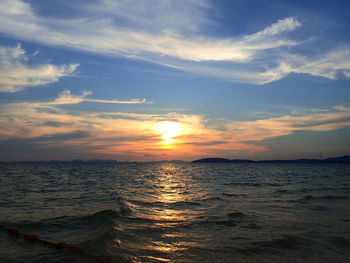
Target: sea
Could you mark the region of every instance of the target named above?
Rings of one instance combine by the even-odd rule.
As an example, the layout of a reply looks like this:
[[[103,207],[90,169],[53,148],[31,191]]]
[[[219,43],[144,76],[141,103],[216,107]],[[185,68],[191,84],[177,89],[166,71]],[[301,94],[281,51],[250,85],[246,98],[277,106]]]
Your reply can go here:
[[[278,263],[317,262],[350,262],[350,164],[266,164],[152,163],[1,163],[0,171],[0,263],[69,262],[222,262],[233,263],[274,262]],[[38,239],[30,240],[24,239],[23,234],[35,234]],[[8,228],[16,228],[20,234],[7,233]],[[63,241],[61,249],[51,245]]]

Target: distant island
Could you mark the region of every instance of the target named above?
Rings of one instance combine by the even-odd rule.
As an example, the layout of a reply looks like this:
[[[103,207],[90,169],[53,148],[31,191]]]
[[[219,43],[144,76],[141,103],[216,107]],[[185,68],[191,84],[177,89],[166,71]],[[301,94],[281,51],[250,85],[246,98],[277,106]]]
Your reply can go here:
[[[17,161],[8,161],[6,162],[0,161],[0,163],[32,163],[36,164],[41,163],[54,163],[61,164],[59,163],[68,164],[121,164],[144,163],[205,163],[239,163],[243,164],[256,163],[291,163],[303,163],[307,164],[318,163],[339,163],[350,164],[350,155],[345,156],[323,159],[305,159],[283,160],[260,160],[256,161],[247,159],[237,159],[215,158],[205,158],[192,161],[191,162],[179,160],[170,160],[148,161],[144,162],[134,161],[120,161],[108,159],[100,159],[84,160],[80,159],[66,160],[39,160]]]
[[[303,163],[307,164],[316,163],[343,163],[350,164],[350,156],[348,155],[346,156],[336,157],[332,158],[322,159],[305,159],[283,160],[263,160],[257,161],[242,159],[235,159],[215,158],[206,158],[192,161],[191,163],[288,163]]]
[[[76,164],[95,163],[103,163],[103,164],[107,163],[111,163],[111,164],[120,162],[113,160],[106,159],[108,160],[102,159],[84,160],[79,159],[75,159],[73,160],[40,160],[22,161],[17,161],[20,163],[72,163]]]
[[[75,159],[71,160],[37,160],[17,161],[6,161],[4,162],[0,161],[0,163],[32,163],[36,164],[41,163],[45,163],[62,164],[60,163],[67,164],[123,164],[144,163],[188,163],[187,161],[177,160],[168,160],[150,161],[146,162],[130,161],[120,161],[108,159],[98,159],[86,160],[78,159]]]

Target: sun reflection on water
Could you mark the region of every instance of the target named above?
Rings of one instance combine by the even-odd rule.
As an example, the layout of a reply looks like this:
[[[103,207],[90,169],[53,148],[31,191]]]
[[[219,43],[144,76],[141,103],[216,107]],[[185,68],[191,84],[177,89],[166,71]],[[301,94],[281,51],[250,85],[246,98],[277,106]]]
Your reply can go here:
[[[162,234],[163,241],[159,242],[153,242],[149,245],[149,249],[162,252],[167,254],[178,253],[186,248],[183,242],[188,236],[185,232],[177,233],[176,228],[184,224],[184,222],[193,220],[196,213],[190,210],[184,209],[182,204],[187,203],[189,197],[186,193],[190,186],[189,184],[185,182],[180,170],[178,166],[170,163],[161,164],[156,181],[158,192],[153,194],[157,202],[163,205],[152,211],[152,219],[157,221],[155,224],[156,228],[165,229],[169,229]]]
[[[163,163],[159,164],[146,166],[143,174],[136,178],[134,182],[139,182],[134,187],[133,191],[128,193],[127,199],[132,211],[129,218],[125,218],[123,232],[129,235],[127,240],[122,243],[121,247],[133,251],[146,262],[175,262],[174,259],[182,258],[187,252],[191,248],[200,246],[200,242],[194,241],[193,238],[197,239],[196,235],[190,231],[184,231],[190,222],[196,222],[202,214],[200,207],[196,201],[200,196],[203,191],[197,190],[200,186],[194,181],[190,175],[192,170],[185,165],[170,163]],[[184,261],[175,260],[178,262],[188,262],[188,260]]]
[[[158,220],[165,221],[179,221],[187,219],[182,209],[167,208],[167,206],[173,205],[177,203],[186,201],[183,191],[186,187],[186,185],[183,180],[177,166],[170,163],[166,163],[161,166],[161,170],[159,172],[158,180],[157,182],[159,191],[156,196],[157,202],[161,202],[165,205],[164,209],[158,209],[155,214]]]

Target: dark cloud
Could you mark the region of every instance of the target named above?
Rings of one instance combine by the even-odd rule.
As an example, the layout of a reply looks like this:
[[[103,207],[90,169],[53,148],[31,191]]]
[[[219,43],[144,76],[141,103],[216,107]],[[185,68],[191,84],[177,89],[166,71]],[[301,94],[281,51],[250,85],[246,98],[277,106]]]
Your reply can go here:
[[[121,137],[115,136],[117,137],[100,138],[92,139],[95,141],[103,141],[120,142],[131,142],[148,141],[152,141],[159,140],[159,137],[155,135],[150,135],[146,136],[125,136]]]
[[[58,127],[62,127],[67,126],[67,123],[60,122],[48,121],[49,122],[45,122],[41,125],[44,126]]]
[[[85,131],[74,131],[76,132],[68,133],[64,133],[54,134],[52,135],[35,138],[34,140],[40,141],[44,141],[48,140],[53,141],[60,141],[78,139],[85,138],[89,136],[89,133]]]
[[[15,160],[41,159],[47,159],[49,155],[51,158],[62,158],[66,159],[70,157],[74,157],[74,151],[72,150],[73,146],[61,144],[64,141],[78,139],[87,137],[89,134],[83,131],[77,131],[70,133],[54,134],[49,136],[45,136],[33,138],[13,138],[0,142],[0,160],[10,161]]]
[[[300,128],[309,127],[320,126],[324,125],[335,124],[340,123],[338,124],[346,123],[350,122],[350,117],[345,117],[341,118],[337,118],[332,120],[333,119],[321,120],[322,121],[315,120],[312,122],[302,123],[298,124],[293,124],[293,127]]]
[[[189,142],[185,144],[187,144],[201,146],[209,146],[216,145],[225,144],[229,142],[223,141],[208,141],[206,142]]]
[[[167,156],[167,154],[144,154],[145,157],[158,157]]]

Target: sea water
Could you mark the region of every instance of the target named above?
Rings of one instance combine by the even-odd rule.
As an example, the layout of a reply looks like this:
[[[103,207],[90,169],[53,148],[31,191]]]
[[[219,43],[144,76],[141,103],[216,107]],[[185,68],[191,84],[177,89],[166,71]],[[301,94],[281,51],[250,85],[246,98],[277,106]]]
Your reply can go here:
[[[9,235],[0,229],[0,262],[98,262],[95,257],[106,255],[114,262],[325,262],[350,262],[350,165],[342,164],[208,164],[173,163],[91,164],[56,163],[2,163],[0,167],[0,222],[6,227],[17,227],[21,233],[34,233],[41,239],[55,243],[61,241],[80,246],[86,255],[72,253],[68,248],[56,249],[39,242],[30,242],[21,237]]]

